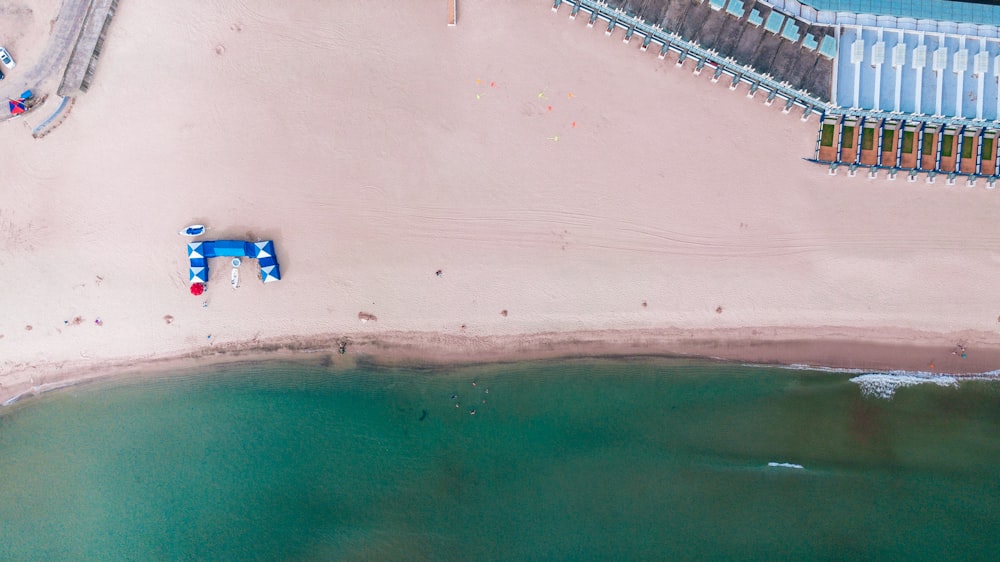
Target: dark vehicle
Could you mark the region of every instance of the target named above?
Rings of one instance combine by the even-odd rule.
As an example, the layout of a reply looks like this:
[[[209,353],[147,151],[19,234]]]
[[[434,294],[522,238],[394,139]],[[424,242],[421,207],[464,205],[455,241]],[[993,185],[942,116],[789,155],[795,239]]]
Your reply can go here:
[[[0,80],[3,80],[5,76],[4,75],[2,71],[0,71]]]

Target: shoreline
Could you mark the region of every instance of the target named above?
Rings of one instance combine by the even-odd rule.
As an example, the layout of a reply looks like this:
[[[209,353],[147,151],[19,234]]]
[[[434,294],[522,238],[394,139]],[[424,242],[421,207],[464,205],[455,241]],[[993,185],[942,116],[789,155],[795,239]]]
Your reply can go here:
[[[865,330],[845,327],[799,328],[776,328],[695,330],[676,329],[555,332],[498,336],[453,335],[431,332],[388,332],[380,334],[325,334],[239,341],[199,348],[176,354],[43,364],[4,374],[5,382],[0,385],[0,408],[49,392],[99,380],[166,376],[167,372],[205,370],[223,366],[281,360],[301,362],[312,357],[320,366],[347,368],[363,365],[375,368],[437,368],[552,360],[666,358],[716,362],[729,362],[757,366],[791,367],[821,371],[905,372],[971,378],[991,375],[1000,369],[1000,350],[990,333],[938,334],[914,331]],[[952,353],[958,342],[966,348],[967,358]],[[348,341],[344,356],[338,350],[341,341]]]
[[[448,29],[439,10],[391,4],[123,4],[102,52],[99,86],[77,100],[71,119],[39,143],[15,126],[0,131],[0,148],[13,155],[0,195],[18,205],[0,209],[0,255],[10,289],[0,301],[0,402],[73,382],[253,360],[316,357],[335,365],[444,365],[587,357],[661,356],[824,368],[971,374],[1000,369],[1000,312],[993,298],[1000,281],[1000,237],[992,235],[998,201],[994,192],[831,178],[797,153],[815,144],[816,127],[690,72],[635,48],[609,47],[608,36],[533,2],[504,5],[472,0],[462,4],[461,24]],[[277,284],[247,282],[233,291],[225,264],[213,264],[205,297],[190,296],[186,242],[177,231],[187,224],[208,224],[214,239],[273,240],[284,278]],[[372,20],[391,36],[408,37],[407,49],[369,39]],[[37,41],[47,37],[48,21],[32,18]],[[214,100],[225,91],[225,103],[191,103],[178,112],[178,100]],[[345,358],[336,353],[340,336],[351,340]],[[969,358],[951,354],[961,344]]]

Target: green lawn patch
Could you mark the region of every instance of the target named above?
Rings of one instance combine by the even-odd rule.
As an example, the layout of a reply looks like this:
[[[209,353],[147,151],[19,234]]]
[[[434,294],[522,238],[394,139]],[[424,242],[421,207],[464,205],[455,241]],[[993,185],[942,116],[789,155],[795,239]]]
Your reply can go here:
[[[834,142],[835,128],[833,124],[825,124],[822,126],[821,141],[821,146],[828,147],[832,147]]]
[[[874,146],[874,140],[875,130],[872,128],[864,128],[862,132],[862,150],[872,150]]]
[[[889,151],[893,150],[894,135],[892,130],[884,130],[882,137],[882,148],[883,152]]]
[[[994,157],[993,153],[994,139],[989,137],[983,138],[983,149],[982,154],[984,160],[992,160]]]
[[[935,135],[932,133],[924,133],[923,138],[922,155],[932,155],[936,151],[935,146]]]
[[[855,127],[851,126],[843,126],[843,135],[842,144],[843,148],[853,148],[854,133]]]
[[[902,151],[908,154],[913,152],[914,144],[914,133],[911,131],[903,131],[903,142]]]
[[[954,141],[954,135],[948,134],[943,135],[942,153],[942,157],[950,157],[953,155]]]
[[[973,157],[974,137],[967,136],[963,136],[962,146],[962,150],[961,154],[963,159],[968,159]]]

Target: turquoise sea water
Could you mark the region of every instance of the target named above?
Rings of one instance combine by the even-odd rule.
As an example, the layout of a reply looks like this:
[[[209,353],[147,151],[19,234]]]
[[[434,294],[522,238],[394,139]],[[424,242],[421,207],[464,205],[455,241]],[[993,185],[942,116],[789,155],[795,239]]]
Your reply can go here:
[[[925,559],[993,559],[1000,548],[1000,382],[972,381],[953,387],[923,385],[900,389],[891,400],[864,396],[849,375],[647,360],[549,362],[440,370],[362,369],[332,371],[317,366],[266,364],[130,383],[98,383],[60,391],[0,410],[0,557],[5,560],[182,560],[186,559],[299,560],[540,560]],[[802,469],[767,465],[771,462],[801,465]]]

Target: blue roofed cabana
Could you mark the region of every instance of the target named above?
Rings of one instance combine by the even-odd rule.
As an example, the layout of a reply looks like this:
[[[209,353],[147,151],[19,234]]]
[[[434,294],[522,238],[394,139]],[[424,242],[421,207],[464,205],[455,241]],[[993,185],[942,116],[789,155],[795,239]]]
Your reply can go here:
[[[189,269],[189,278],[192,283],[207,283],[209,274],[208,259],[216,257],[245,257],[257,259],[261,268],[261,279],[265,283],[281,280],[280,269],[275,253],[273,241],[250,242],[234,240],[218,240],[216,241],[207,241],[189,242],[187,250],[190,264]]]

